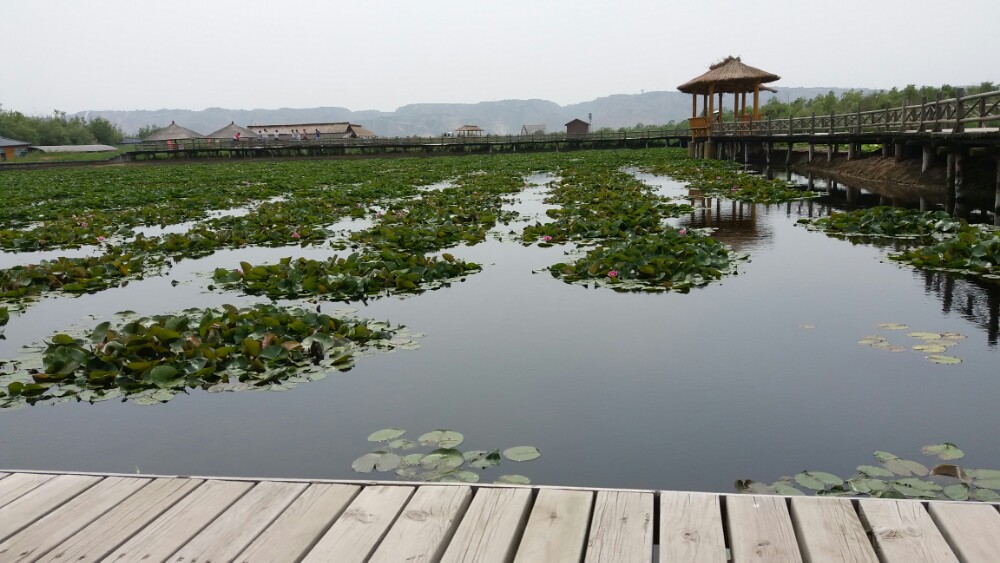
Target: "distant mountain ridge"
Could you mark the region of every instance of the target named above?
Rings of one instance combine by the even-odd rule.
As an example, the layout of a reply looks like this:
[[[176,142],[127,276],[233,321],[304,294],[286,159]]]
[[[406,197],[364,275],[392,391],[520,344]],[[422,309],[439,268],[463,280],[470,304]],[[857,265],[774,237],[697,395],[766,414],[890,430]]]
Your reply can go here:
[[[606,127],[617,128],[645,124],[663,124],[688,118],[691,111],[691,96],[678,92],[655,91],[638,94],[617,94],[565,106],[541,99],[491,101],[475,103],[420,103],[404,105],[391,112],[372,110],[354,111],[341,107],[259,109],[250,110],[215,108],[200,110],[167,109],[153,110],[102,110],[79,112],[75,115],[90,119],[102,117],[121,128],[129,136],[147,125],[166,126],[173,122],[203,134],[209,134],[233,122],[240,125],[333,122],[347,121],[362,125],[383,137],[404,136],[436,136],[454,130],[464,124],[476,124],[491,134],[518,134],[524,124],[544,124],[548,132],[564,131],[564,124],[575,118],[586,120],[593,115],[593,129]],[[781,100],[809,99],[831,91],[838,96],[849,89],[824,87],[808,88],[780,88],[778,95],[762,91],[761,104],[777,95]]]

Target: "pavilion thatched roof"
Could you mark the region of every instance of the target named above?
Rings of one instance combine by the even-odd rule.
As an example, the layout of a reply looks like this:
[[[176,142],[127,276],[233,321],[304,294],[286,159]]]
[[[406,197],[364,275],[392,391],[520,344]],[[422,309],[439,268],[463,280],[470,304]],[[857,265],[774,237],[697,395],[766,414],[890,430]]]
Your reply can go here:
[[[178,125],[172,121],[170,125],[156,131],[144,139],[146,141],[168,141],[173,140],[202,139],[206,136],[194,131]]]
[[[711,65],[709,71],[679,86],[678,90],[685,93],[698,94],[708,94],[710,85],[714,86],[714,93],[728,93],[753,91],[755,85],[779,80],[780,76],[742,63],[740,57],[730,56],[718,63]]]
[[[251,139],[256,137],[256,133],[247,128],[235,124],[235,122],[231,122],[230,124],[208,135],[207,137],[213,139],[233,139],[235,133],[239,132],[241,138]]]

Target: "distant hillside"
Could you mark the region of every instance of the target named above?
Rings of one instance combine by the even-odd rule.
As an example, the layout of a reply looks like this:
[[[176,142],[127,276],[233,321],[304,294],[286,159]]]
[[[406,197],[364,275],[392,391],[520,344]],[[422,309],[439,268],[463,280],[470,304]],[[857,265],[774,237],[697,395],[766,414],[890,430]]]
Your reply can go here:
[[[338,107],[261,109],[243,110],[212,108],[198,111],[174,109],[119,111],[88,111],[75,114],[88,119],[102,117],[121,128],[127,134],[133,134],[146,125],[166,126],[172,121],[204,134],[213,132],[232,122],[242,125],[349,121],[363,125],[381,136],[418,136],[439,135],[465,124],[475,124],[492,134],[518,134],[523,124],[544,124],[549,132],[562,131],[565,123],[575,118],[588,119],[588,114],[592,114],[594,128],[633,126],[637,124],[662,124],[690,117],[691,97],[684,93],[659,91],[640,94],[618,94],[566,106],[539,99],[494,101],[469,104],[425,103],[404,105],[392,113],[373,110],[355,111]],[[832,91],[839,96],[846,88],[781,88],[778,94],[762,93],[761,104],[776,95],[782,100],[808,99]]]

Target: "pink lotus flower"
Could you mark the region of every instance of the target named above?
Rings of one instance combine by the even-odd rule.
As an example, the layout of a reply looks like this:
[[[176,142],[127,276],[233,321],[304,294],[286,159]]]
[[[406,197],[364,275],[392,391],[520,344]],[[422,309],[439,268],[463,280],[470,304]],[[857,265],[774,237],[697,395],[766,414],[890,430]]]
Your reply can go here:
[[[607,276],[610,278],[617,278],[619,274],[617,270],[612,270],[608,272]]]
[[[240,274],[238,275],[243,275],[243,271],[241,269],[237,268],[236,268],[232,271],[235,273]]]
[[[292,232],[291,234],[291,238],[296,239],[302,238],[301,237],[301,235],[297,232]]]
[[[687,229],[685,228],[683,228],[679,230],[679,234],[682,235],[686,235],[687,233]]]
[[[376,214],[376,218],[381,218],[385,215],[381,212],[377,212]]]
[[[97,241],[100,242],[104,242],[106,239],[106,237],[102,236],[97,236]]]
[[[738,191],[739,189],[739,187],[735,185],[733,185],[731,189],[731,191]]]
[[[43,239],[39,239],[38,242],[39,245],[43,245],[47,242]]]
[[[88,227],[88,223],[86,222],[80,222],[79,225],[80,226],[85,228]]]
[[[550,242],[552,239],[552,237],[548,235],[544,235],[541,239],[545,242]]]
[[[714,179],[719,180],[721,179],[721,176],[715,176],[717,177]]]

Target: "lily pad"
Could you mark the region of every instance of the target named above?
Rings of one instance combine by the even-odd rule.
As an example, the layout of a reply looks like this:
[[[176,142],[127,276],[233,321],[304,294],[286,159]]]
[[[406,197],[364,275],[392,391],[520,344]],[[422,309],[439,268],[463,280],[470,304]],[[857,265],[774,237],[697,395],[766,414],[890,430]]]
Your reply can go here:
[[[908,325],[900,323],[881,323],[875,326],[880,329],[889,330],[905,330],[910,328]]]
[[[950,500],[963,501],[968,500],[970,496],[970,489],[968,485],[963,483],[959,483],[946,486],[943,488],[943,492]]]
[[[1000,495],[995,491],[988,489],[984,488],[980,488],[973,492],[972,497],[976,500],[984,502],[995,502],[1000,499]]]
[[[918,462],[902,459],[888,452],[880,451],[876,451],[874,455],[887,469],[898,475],[906,477],[911,475],[924,476],[928,474],[929,470],[923,465]]]
[[[795,475],[795,481],[802,486],[817,491],[830,487],[839,486],[843,484],[843,480],[836,476],[830,473],[815,471],[805,471]]]
[[[420,461],[420,465],[424,470],[437,471],[443,470],[447,471],[455,469],[461,466],[465,461],[463,454],[459,450],[451,448],[439,448],[423,456]]]
[[[524,485],[530,485],[531,481],[526,477],[521,475],[513,474],[508,475],[500,475],[495,482],[499,484]]]
[[[965,455],[963,451],[954,444],[950,443],[941,443],[932,445],[924,446],[921,450],[924,455],[932,456],[936,455],[939,459],[946,460],[953,460],[962,458]]]
[[[461,444],[464,440],[464,436],[458,432],[450,430],[442,430],[438,429],[421,435],[418,440],[421,445],[426,445],[435,446],[441,448],[454,448]]]
[[[919,345],[915,345],[911,348],[915,351],[925,352],[931,354],[936,354],[946,352],[947,348],[938,344],[923,344]]]
[[[382,472],[383,471],[390,471],[399,466],[402,458],[396,454],[383,450],[379,450],[361,456],[352,463],[352,467],[355,471],[363,473],[370,473],[373,469]]]
[[[947,365],[953,365],[962,363],[961,359],[957,357],[946,355],[935,354],[926,356],[926,359],[931,362],[936,364]]]
[[[505,449],[503,452],[503,456],[512,461],[519,461],[517,462],[529,461],[540,457],[541,453],[536,447],[530,446],[518,446]]]
[[[405,434],[406,430],[397,428],[386,428],[372,433],[368,436],[367,440],[371,442],[378,442],[395,440]]]

